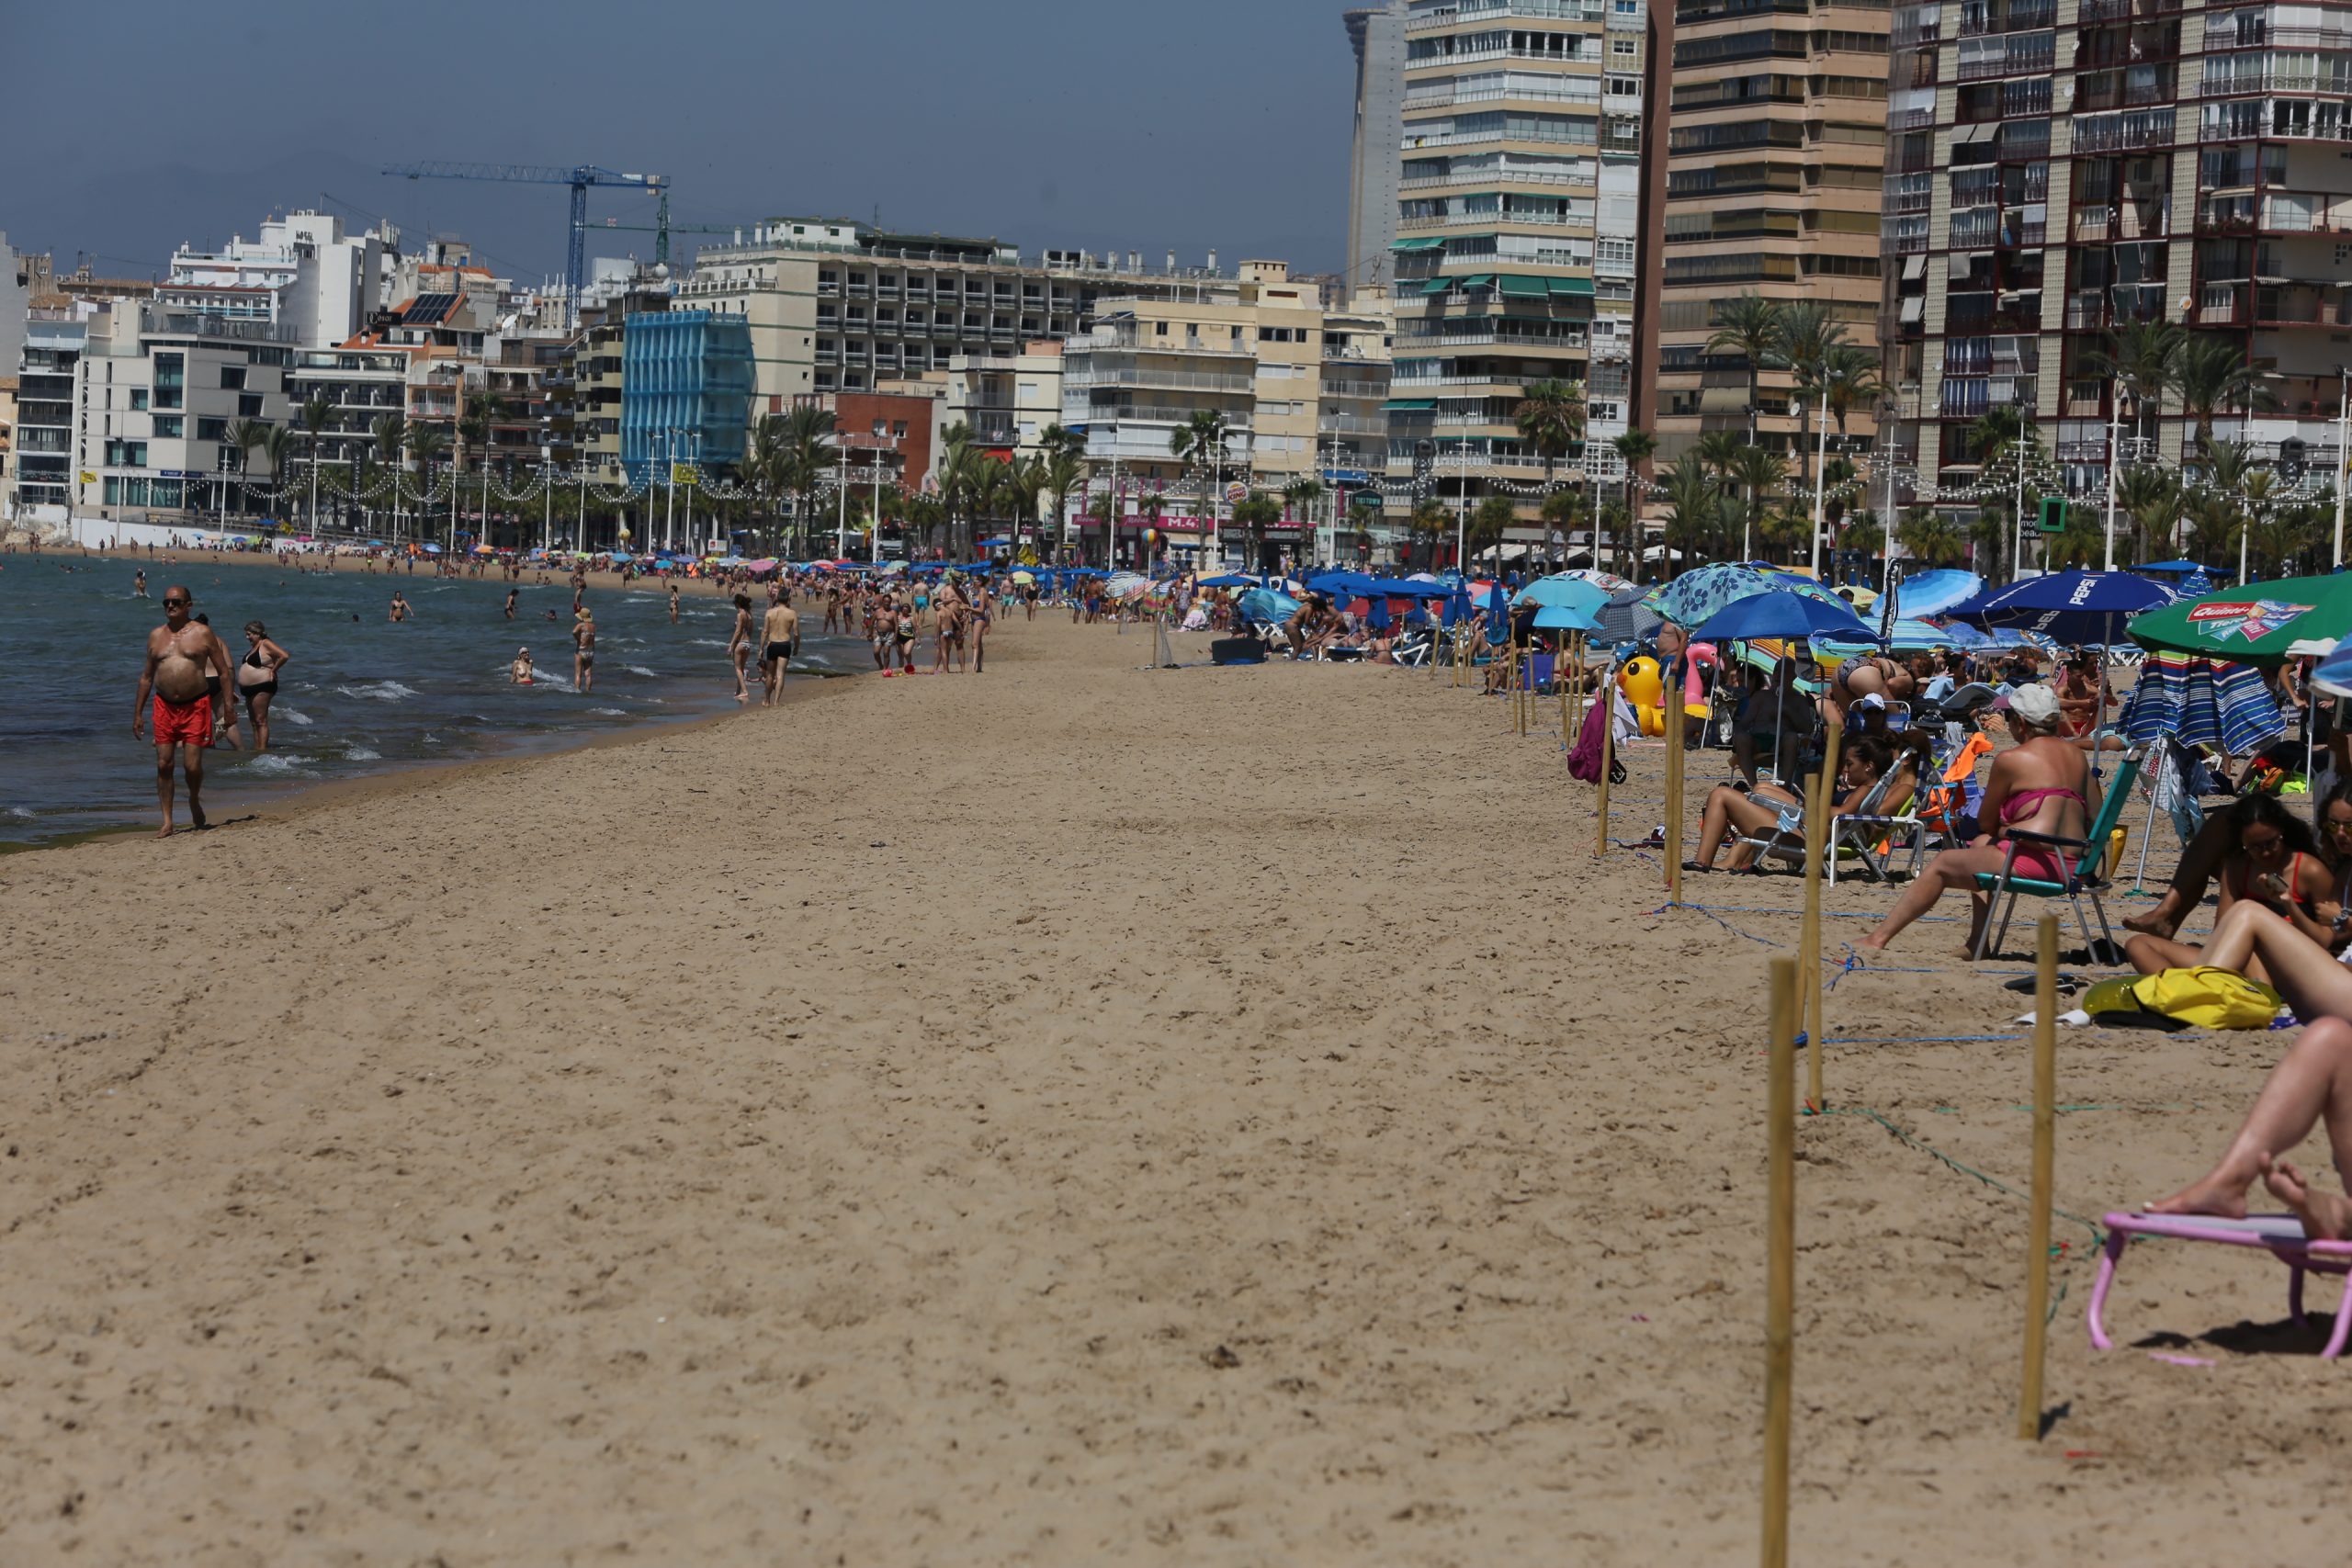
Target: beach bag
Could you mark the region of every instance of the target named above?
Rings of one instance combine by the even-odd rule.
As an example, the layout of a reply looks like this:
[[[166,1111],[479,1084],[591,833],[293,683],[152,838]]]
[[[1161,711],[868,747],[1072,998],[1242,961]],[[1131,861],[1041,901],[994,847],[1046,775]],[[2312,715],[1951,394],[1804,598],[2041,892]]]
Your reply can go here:
[[[2174,967],[2153,976],[2108,981],[2093,987],[2084,998],[2083,1010],[2093,1015],[2110,1012],[2144,1012],[2160,1014],[2194,1027],[2220,1029],[2261,1029],[2268,1026],[2285,1002],[2277,991],[2233,971],[2212,966]]]
[[[1576,744],[1568,753],[1567,767],[1572,777],[1581,782],[1597,784],[1600,778],[1603,744],[1603,720],[1597,711],[1613,692],[1598,696],[1587,707]],[[1623,783],[1626,776],[1623,763],[1612,756],[1610,775],[1611,784]]]

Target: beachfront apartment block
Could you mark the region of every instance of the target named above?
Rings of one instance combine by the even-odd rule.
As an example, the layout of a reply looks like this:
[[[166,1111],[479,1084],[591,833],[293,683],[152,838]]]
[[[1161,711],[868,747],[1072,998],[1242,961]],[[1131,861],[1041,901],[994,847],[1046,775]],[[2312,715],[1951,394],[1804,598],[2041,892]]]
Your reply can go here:
[[[1532,381],[1580,383],[1586,394],[1585,439],[1558,463],[1557,477],[1577,484],[1605,485],[1623,475],[1611,440],[1629,427],[1636,394],[1635,368],[1652,351],[1641,346],[1637,263],[1644,224],[1644,145],[1651,44],[1647,0],[1414,0],[1407,16],[1396,277],[1397,318],[1386,461],[1394,507],[1408,513],[1418,494],[1468,508],[1490,494],[1509,497],[1521,520],[1505,537],[1524,546],[1544,537],[1533,519],[1546,462],[1519,433],[1515,412]]]
[[[1983,458],[1973,426],[1991,408],[2026,410],[2075,493],[2104,494],[2111,433],[2125,465],[2140,455],[2195,468],[2194,417],[2169,395],[2161,413],[2136,408],[2095,357],[2130,323],[2165,321],[2230,347],[2262,375],[2263,406],[2211,409],[2215,439],[2244,442],[2289,485],[2323,482],[2338,470],[2345,374],[2352,366],[2352,4],[2205,5],[2185,0],[1939,0],[1893,10],[1889,161],[1884,182],[1885,333],[1905,451],[1925,479],[1962,491],[1947,507],[1962,515]]]
[[[285,385],[300,337],[293,323],[193,311],[154,301],[120,300],[90,312],[74,375],[70,500],[75,513],[128,521],[191,522],[248,515],[268,497],[273,478],[260,454],[241,449],[232,435],[242,420],[286,426],[291,416]]]
[[[1101,495],[1114,498],[1123,555],[1146,526],[1155,526],[1178,545],[1199,545],[1233,504],[1227,487],[1278,492],[1306,479],[1366,484],[1369,472],[1337,470],[1331,459],[1342,443],[1360,463],[1385,447],[1386,355],[1392,327],[1386,298],[1374,292],[1329,310],[1319,282],[1294,277],[1280,261],[1244,261],[1235,278],[1137,279],[1129,294],[1099,299],[1095,328],[1066,344],[1061,423],[1080,435]],[[1266,558],[1298,550],[1318,522],[1317,508],[1293,509],[1260,540]],[[1175,437],[1202,413],[1223,421],[1225,445],[1204,460],[1173,451]],[[1105,533],[1106,516],[1091,513],[1078,524],[1091,540]]]
[[[1880,201],[1886,127],[1889,11],[1881,0],[1679,0],[1672,19],[1657,342],[1657,462],[1669,466],[1710,431],[1747,435],[1749,363],[1739,351],[1709,347],[1726,303],[1750,293],[1777,303],[1818,302],[1857,346],[1876,353],[1880,297]],[[1789,457],[1792,475],[1801,423],[1790,370],[1773,362],[1758,368],[1758,445]],[[1866,446],[1876,430],[1874,408],[1851,412],[1842,440]]]
[[[264,220],[255,240],[234,234],[225,246],[208,252],[183,245],[171,256],[166,277],[157,286],[158,299],[173,310],[242,319],[257,319],[291,325],[297,343],[322,347],[348,341],[383,305],[398,254],[399,233],[389,224],[358,232],[348,231],[339,217],[304,210]]]
[[[945,367],[944,414],[947,423],[963,423],[979,447],[1000,457],[1039,456],[1041,434],[1063,420],[1064,345],[1057,339],[1026,341],[1012,353],[956,355]]]

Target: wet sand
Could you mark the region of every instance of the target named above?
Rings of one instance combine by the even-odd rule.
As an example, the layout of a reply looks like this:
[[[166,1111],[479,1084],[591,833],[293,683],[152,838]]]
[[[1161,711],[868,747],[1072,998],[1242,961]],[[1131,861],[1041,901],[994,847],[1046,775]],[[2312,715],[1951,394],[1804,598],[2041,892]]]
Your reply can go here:
[[[1736,1563],[1755,1560],[1760,1416],[1764,966],[1795,940],[1790,879],[1694,878],[1719,915],[1667,911],[1654,852],[1591,859],[1591,791],[1566,780],[1555,736],[1509,736],[1504,706],[1415,673],[1331,666],[1145,671],[1148,640],[1047,615],[992,637],[987,676],[829,682],[784,712],[651,733],[621,746],[368,782],[198,837],[85,844],[6,861],[0,978],[0,1561],[128,1563],[1079,1562]],[[1830,995],[1829,1114],[1800,1128],[1795,1536],[1799,1561],[1838,1563],[2341,1562],[2340,1433],[2352,1387],[2284,1317],[2284,1270],[2263,1258],[2137,1247],[2109,1306],[2118,1350],[2086,1348],[2087,1231],[2063,1219],[2045,1443],[2014,1439],[2024,1206],[1889,1132],[2015,1188],[2028,1171],[2023,1000],[1951,958],[1957,927],[1924,924]],[[2203,1169],[2285,1043],[2282,1035],[2078,1032],[2062,1042],[2059,1201],[2080,1215],[2165,1191]],[[1616,821],[1630,840],[1660,819],[1657,746],[1634,749]],[[1841,884],[1832,941],[1856,937],[1886,895]]]

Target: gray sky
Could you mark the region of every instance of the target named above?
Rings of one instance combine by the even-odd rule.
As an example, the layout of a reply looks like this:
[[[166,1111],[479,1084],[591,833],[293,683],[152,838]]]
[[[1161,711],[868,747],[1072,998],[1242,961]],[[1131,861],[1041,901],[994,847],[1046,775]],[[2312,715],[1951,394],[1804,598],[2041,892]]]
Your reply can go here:
[[[567,195],[563,187],[385,178],[381,164],[435,159],[605,166],[670,175],[673,223],[734,223],[783,213],[873,218],[919,231],[995,236],[1023,248],[1139,249],[1156,265],[1172,245],[1189,265],[1213,246],[1227,267],[1245,255],[1285,258],[1300,270],[1336,271],[1343,258],[1353,69],[1337,0],[997,1],[984,6],[936,0],[673,0],[661,6],[582,0],[554,6],[413,0],[391,6],[256,0],[227,7],[126,0],[97,8],[0,0],[0,95],[17,133],[0,192],[0,227],[19,248],[96,254],[99,272],[141,276],[161,272],[174,245],[253,236],[265,212],[303,206],[392,218],[408,242],[453,231],[522,279],[561,273]],[[651,224],[650,197],[592,191],[590,219]],[[591,236],[591,254],[652,254],[648,233]]]

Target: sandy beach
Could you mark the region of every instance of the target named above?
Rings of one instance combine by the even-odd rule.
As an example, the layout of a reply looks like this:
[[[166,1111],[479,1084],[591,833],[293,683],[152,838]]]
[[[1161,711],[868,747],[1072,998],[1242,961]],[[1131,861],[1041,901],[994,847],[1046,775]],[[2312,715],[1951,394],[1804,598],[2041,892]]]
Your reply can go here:
[[[1762,1354],[1765,971],[1795,943],[1793,878],[1693,878],[1715,913],[1668,909],[1655,851],[1592,857],[1592,790],[1567,780],[1555,734],[1510,735],[1505,706],[1419,673],[1329,665],[1148,671],[1148,638],[1047,615],[991,635],[985,677],[830,681],[788,707],[557,756],[377,780],[164,843],[119,838],[0,862],[0,1562],[137,1564],[1068,1563],[1735,1564],[1756,1560]],[[2136,1247],[2109,1308],[2117,1349],[2088,1349],[2089,1229],[2063,1218],[2044,1442],[2015,1439],[2026,1206],[2029,1130],[2021,959],[1969,968],[1948,922],[1919,926],[1829,996],[1828,1114],[1799,1129],[1794,1557],[1818,1564],[2344,1562],[2341,1449],[2352,1384],[2285,1315],[2285,1271],[2264,1258]],[[2075,1031],[2060,1041],[2059,1203],[2089,1218],[2179,1187],[2220,1151],[2286,1036]],[[1615,820],[1630,840],[1661,819],[1662,750],[1636,747]],[[1827,895],[1834,956],[1888,896],[1843,884]]]

